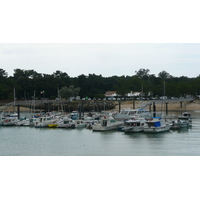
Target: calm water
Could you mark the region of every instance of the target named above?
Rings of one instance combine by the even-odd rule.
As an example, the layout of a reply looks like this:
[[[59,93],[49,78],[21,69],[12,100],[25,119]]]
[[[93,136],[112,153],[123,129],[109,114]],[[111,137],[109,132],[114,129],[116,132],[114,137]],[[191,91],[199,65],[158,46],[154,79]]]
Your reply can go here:
[[[200,156],[200,114],[192,114],[193,118],[193,126],[188,129],[183,129],[180,131],[172,131],[161,133],[152,134],[150,133],[138,133],[126,134],[123,132],[118,131],[106,132],[93,132],[92,130],[84,129],[76,130],[78,129],[58,129],[42,128],[40,129],[32,127],[0,127],[0,155],[3,156]]]

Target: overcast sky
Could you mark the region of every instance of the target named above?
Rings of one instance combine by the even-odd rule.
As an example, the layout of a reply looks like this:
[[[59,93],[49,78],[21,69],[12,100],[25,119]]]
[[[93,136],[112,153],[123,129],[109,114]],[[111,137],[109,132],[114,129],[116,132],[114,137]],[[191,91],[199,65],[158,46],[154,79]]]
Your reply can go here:
[[[22,44],[18,43],[11,43],[5,44],[0,44],[0,68],[6,70],[11,77],[14,73],[14,69],[34,70],[39,73],[52,74],[58,70],[65,72],[71,77],[76,77],[82,74],[86,75],[91,74],[101,75],[107,77],[116,75],[119,76],[126,75],[131,76],[135,74],[140,68],[149,69],[151,74],[155,74],[157,76],[159,72],[164,71],[168,72],[170,75],[178,77],[182,76],[197,77],[200,73],[200,44],[174,43],[96,43],[65,43],[57,44],[53,43],[43,44],[26,43]]]
[[[11,77],[14,73],[14,69],[34,70],[39,73],[51,74],[57,70],[65,72],[71,77],[76,77],[82,74],[87,75],[92,73],[106,77],[115,75],[119,76],[126,75],[131,76],[141,68],[150,70],[150,74],[154,74],[157,76],[160,71],[167,71],[170,75],[178,77],[182,76],[197,77],[200,73],[200,30],[198,26],[199,22],[199,7],[194,0],[191,0],[190,3],[177,0],[170,0],[165,4],[159,0],[146,1],[148,0],[134,1],[124,0],[124,2],[111,0],[94,1],[90,0],[65,1],[59,0],[55,3],[44,0],[37,0],[31,5],[26,1],[22,0],[16,1],[10,0],[3,3],[0,15],[1,19],[0,44],[0,68],[6,70]]]

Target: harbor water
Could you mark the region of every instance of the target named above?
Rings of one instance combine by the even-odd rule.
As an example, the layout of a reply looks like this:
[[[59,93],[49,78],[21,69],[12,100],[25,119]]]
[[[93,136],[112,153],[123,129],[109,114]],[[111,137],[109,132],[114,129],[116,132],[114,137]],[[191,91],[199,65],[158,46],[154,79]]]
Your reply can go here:
[[[0,127],[0,155],[3,156],[200,156],[200,113],[193,112],[192,115],[192,127],[179,130],[172,130],[161,133],[136,133],[126,134],[120,131],[95,132],[89,129],[84,128],[82,129],[42,128],[26,127],[20,126]]]

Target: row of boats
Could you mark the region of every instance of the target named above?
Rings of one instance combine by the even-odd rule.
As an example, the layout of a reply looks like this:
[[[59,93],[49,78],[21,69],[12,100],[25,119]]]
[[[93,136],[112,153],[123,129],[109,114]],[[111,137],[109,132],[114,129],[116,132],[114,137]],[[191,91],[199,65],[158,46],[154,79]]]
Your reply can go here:
[[[35,115],[28,119],[24,118],[19,120],[17,114],[7,116],[1,113],[0,125],[7,126],[32,126],[36,128],[41,128],[45,127],[54,128],[89,128],[95,131],[101,131],[118,130],[123,131],[127,133],[142,132],[142,131],[147,132],[162,132],[167,131],[171,129],[177,129],[184,128],[192,126],[192,121],[191,117],[189,113],[184,113],[174,120],[167,118],[157,117],[153,117],[151,113],[146,110],[136,109],[122,109],[119,115],[113,112],[109,113],[96,113],[92,115],[91,113],[84,117],[79,115],[81,114],[75,111],[67,115],[61,115],[61,113],[51,114],[53,113],[48,113],[41,115]]]

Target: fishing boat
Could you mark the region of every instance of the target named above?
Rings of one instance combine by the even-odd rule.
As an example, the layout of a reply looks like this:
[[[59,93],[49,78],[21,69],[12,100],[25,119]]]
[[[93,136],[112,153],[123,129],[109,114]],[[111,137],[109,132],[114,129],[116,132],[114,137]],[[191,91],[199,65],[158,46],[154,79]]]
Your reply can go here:
[[[52,118],[50,117],[40,117],[35,119],[37,120],[34,122],[35,129],[36,128],[38,128],[47,127],[49,123],[50,125],[52,121]]]
[[[18,126],[30,126],[30,120],[25,118],[23,119],[17,120],[19,121],[15,124]]]
[[[168,119],[163,119],[159,117],[154,117],[154,118],[147,120],[146,123],[148,125],[144,126],[144,132],[148,132],[155,133],[169,131],[172,125],[171,121],[166,120]]]
[[[145,122],[147,121],[143,118],[138,118],[136,119],[132,119],[125,121],[125,125],[124,126],[121,130],[125,132],[125,133],[129,133],[140,132],[144,131],[144,127],[146,124]]]
[[[75,120],[75,128],[85,128],[87,124],[85,121],[81,120]]]
[[[62,118],[59,122],[57,127],[60,128],[74,128],[75,127],[75,123],[73,119],[72,121],[72,119],[68,117],[63,117],[65,118]]]
[[[132,118],[151,118],[152,116],[152,114],[147,110],[142,109],[138,108],[139,109],[122,108],[119,114],[118,114],[114,116],[115,120],[120,121],[128,120]]]
[[[172,129],[174,129],[187,128],[192,126],[192,120],[190,116],[190,113],[186,112],[185,111],[182,115],[178,116],[178,119],[174,121],[173,122]]]
[[[2,123],[3,126],[15,126],[18,121],[19,121],[17,117],[8,117],[4,119]]]
[[[93,125],[92,128],[93,131],[104,131],[115,130],[119,129],[117,128],[125,123],[124,122],[118,121],[117,121],[111,116],[103,116],[105,117],[101,118],[100,123]]]

